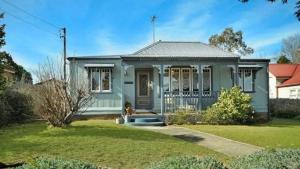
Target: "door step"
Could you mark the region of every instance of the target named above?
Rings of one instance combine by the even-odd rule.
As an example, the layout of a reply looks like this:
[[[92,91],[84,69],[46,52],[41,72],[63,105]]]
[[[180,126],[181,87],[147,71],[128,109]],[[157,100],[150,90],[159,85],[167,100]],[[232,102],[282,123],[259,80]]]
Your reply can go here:
[[[140,115],[134,114],[136,115],[126,116],[125,117],[125,124],[129,125],[138,126],[161,126],[165,125],[164,120],[164,116],[160,115],[150,115],[144,114]]]

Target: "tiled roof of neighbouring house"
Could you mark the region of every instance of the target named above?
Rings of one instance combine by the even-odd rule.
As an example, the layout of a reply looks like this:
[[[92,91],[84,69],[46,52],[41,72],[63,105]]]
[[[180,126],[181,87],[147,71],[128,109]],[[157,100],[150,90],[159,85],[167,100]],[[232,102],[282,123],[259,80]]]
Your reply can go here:
[[[272,74],[278,78],[286,78],[288,79],[281,84],[277,86],[279,87],[283,87],[287,86],[300,85],[300,64],[270,64],[269,66],[269,70]]]
[[[166,41],[158,41],[130,55],[124,57],[239,57],[239,56],[233,53],[227,52],[220,49],[219,48],[210,46],[204,43],[198,42],[186,42]]]

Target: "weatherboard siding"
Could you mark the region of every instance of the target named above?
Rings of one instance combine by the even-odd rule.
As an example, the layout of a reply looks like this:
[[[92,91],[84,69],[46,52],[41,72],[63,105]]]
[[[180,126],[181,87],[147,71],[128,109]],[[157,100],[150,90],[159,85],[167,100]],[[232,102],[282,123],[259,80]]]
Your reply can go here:
[[[70,60],[70,77],[71,87],[77,88],[83,85],[87,89],[89,84],[88,73],[88,69],[83,66],[86,64],[114,64],[114,68],[112,68],[112,91],[105,93],[98,92],[92,93],[93,97],[89,104],[87,108],[84,108],[86,114],[96,114],[101,113],[106,114],[121,113],[122,109],[122,95],[121,66],[121,59],[115,59],[109,60]]]

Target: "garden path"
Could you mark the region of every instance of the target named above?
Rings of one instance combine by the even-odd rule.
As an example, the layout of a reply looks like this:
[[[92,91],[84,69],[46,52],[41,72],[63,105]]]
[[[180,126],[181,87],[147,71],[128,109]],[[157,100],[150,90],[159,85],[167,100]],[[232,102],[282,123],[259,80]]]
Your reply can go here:
[[[192,142],[198,145],[200,145],[221,153],[234,157],[252,154],[253,153],[261,150],[264,148],[253,145],[236,141],[218,136],[198,131],[182,127],[176,126],[153,127],[151,127],[153,126],[140,126],[137,128],[145,129],[173,136],[182,139],[186,141]]]

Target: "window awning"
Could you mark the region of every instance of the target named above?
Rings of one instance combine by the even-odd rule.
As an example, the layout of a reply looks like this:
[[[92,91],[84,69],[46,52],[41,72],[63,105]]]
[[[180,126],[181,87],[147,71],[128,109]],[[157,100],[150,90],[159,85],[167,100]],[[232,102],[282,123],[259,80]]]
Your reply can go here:
[[[98,67],[109,68],[113,68],[114,66],[114,64],[85,64],[84,67]]]
[[[254,64],[250,65],[238,65],[239,68],[262,68],[262,66]]]

